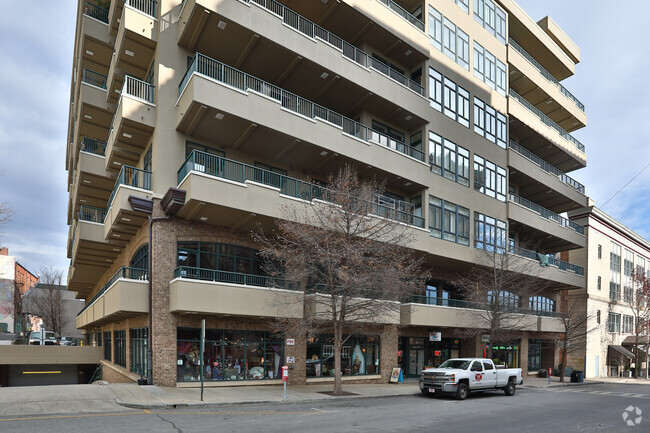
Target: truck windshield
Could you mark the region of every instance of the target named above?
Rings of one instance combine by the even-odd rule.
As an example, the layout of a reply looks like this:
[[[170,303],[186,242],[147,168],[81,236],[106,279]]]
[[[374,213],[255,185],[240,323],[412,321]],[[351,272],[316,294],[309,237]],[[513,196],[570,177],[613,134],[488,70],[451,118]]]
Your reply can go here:
[[[464,360],[447,360],[437,368],[456,369],[460,369],[465,370],[469,367],[470,361]]]

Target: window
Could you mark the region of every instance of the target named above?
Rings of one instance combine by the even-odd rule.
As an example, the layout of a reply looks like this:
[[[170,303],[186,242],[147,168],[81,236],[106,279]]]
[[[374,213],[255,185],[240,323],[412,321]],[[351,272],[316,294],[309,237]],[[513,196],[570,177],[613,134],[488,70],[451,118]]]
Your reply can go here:
[[[637,255],[637,264],[636,271],[639,276],[644,276],[645,274],[645,258],[641,257],[642,256]]]
[[[601,259],[602,257],[602,245],[598,244],[597,251],[597,255],[598,259]]]
[[[469,0],[454,0],[454,1],[464,12],[469,13]]]
[[[466,127],[469,127],[470,116],[469,112],[470,108],[469,104],[470,98],[469,92],[432,68],[429,68],[430,96],[430,105],[436,110],[441,112]]]
[[[507,69],[505,64],[499,60],[491,53],[474,40],[474,75],[493,89],[497,91],[504,96],[506,95],[507,85]]]
[[[103,333],[104,335],[104,359],[109,360],[107,361],[112,361],[112,356],[111,335],[111,331],[107,331]]]
[[[475,97],[474,100],[474,131],[487,139],[503,148],[507,148],[507,120],[506,116],[502,114],[489,105],[485,103],[481,100]]]
[[[621,280],[621,246],[611,241],[610,262],[610,276],[611,274],[610,283],[610,299],[616,301],[620,300]]]
[[[284,364],[283,337],[269,332],[259,331],[228,330],[218,329],[206,329],[205,362],[204,379],[210,381],[232,380],[271,379],[281,377],[281,369]],[[177,328],[177,381],[182,382],[197,381],[200,377],[200,329],[194,328]]]
[[[430,162],[431,171],[465,186],[469,186],[469,151],[466,149],[430,131],[429,136]]]
[[[551,313],[556,311],[556,307],[555,300],[542,296],[534,296],[529,299],[529,308],[535,311],[545,313]]]
[[[503,168],[475,154],[474,157],[474,189],[479,192],[504,202],[506,201],[507,187],[507,171]]]
[[[542,344],[542,340],[538,339],[528,339],[528,371],[533,372],[541,369]]]
[[[597,310],[597,317],[596,315],[597,324],[600,324],[601,322],[601,311],[599,310]]]
[[[376,374],[380,373],[380,351],[379,338],[372,336],[351,336],[343,345],[341,353],[341,372],[343,376],[356,376]],[[306,377],[330,377],[334,375],[334,341],[332,335],[320,335],[307,340]]]
[[[198,273],[195,268],[221,271],[222,277],[226,278],[230,277],[235,278],[231,273],[266,276],[264,268],[264,261],[258,254],[258,250],[231,244],[207,242],[177,242],[178,254],[177,265],[180,267],[186,267],[183,271],[187,276],[195,274],[199,275],[204,273]]]
[[[148,328],[135,328],[130,330],[131,361],[130,370],[143,377],[147,377],[147,356],[148,334]]]
[[[622,332],[622,333],[626,333],[630,334],[634,333],[634,320],[633,316],[625,315],[623,315]]]
[[[500,290],[498,291],[488,291],[488,303],[493,304],[497,302],[499,306],[503,307],[512,308],[521,308],[521,297],[511,292],[507,291]]]
[[[633,285],[632,276],[634,269],[634,253],[626,248],[624,254],[624,301],[628,303],[633,303]]]
[[[469,71],[469,36],[434,8],[429,5],[429,33],[431,44],[465,69]]]
[[[429,196],[429,202],[430,222],[429,226],[431,236],[440,238],[464,245],[469,245],[469,209],[435,197]]]
[[[602,285],[601,280],[601,276],[598,276],[597,279],[597,288],[600,292]]]
[[[204,152],[209,154],[221,157],[225,157],[225,152],[202,145],[191,141],[186,141],[185,148],[185,156],[186,158],[191,154],[193,150]]]
[[[373,119],[372,122],[372,129],[390,138],[397,140],[401,142],[405,142],[405,134],[402,132],[386,125]],[[381,144],[386,144],[385,142]]]
[[[480,24],[490,33],[496,37],[499,41],[505,44],[506,40],[506,13],[492,0],[474,0],[474,19]]]
[[[126,330],[121,330],[119,331],[114,331],[114,337],[115,341],[114,348],[114,363],[119,366],[126,367]]]
[[[498,253],[505,253],[507,234],[507,224],[504,222],[477,212],[475,212],[474,222],[475,226],[474,238],[475,242],[475,248],[482,249],[493,252],[496,247]]]
[[[152,171],[152,146],[150,145],[147,151],[144,156],[143,165],[143,169],[146,171]]]
[[[148,259],[148,244],[145,244],[139,248],[133,256],[129,264],[129,267],[137,269],[148,270],[149,266]]]
[[[621,315],[619,314],[613,313],[609,313],[608,316],[608,332],[613,333],[619,333],[620,331],[620,325]]]

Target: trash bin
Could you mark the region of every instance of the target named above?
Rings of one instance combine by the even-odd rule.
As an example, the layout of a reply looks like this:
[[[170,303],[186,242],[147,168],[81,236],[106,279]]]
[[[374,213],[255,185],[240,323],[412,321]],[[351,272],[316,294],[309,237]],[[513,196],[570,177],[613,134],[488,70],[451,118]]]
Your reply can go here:
[[[583,371],[579,370],[575,370],[571,372],[571,377],[570,381],[573,383],[582,383],[584,379],[584,376]]]

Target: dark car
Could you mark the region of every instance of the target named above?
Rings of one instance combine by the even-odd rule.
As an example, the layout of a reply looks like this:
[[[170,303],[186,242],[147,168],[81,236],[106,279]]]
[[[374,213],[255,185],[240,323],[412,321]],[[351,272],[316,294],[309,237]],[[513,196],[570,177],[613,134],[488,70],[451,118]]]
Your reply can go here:
[[[74,338],[72,337],[66,336],[59,338],[59,345],[64,346],[76,346],[76,342]]]

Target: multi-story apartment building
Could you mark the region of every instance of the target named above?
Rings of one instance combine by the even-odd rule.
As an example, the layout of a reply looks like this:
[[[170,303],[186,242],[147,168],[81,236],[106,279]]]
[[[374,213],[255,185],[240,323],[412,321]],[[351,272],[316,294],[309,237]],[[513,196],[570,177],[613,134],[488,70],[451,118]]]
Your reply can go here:
[[[633,274],[648,275],[650,268],[650,242],[590,203],[588,208],[574,210],[569,213],[570,219],[584,226],[587,239],[587,247],[568,252],[568,259],[585,266],[587,279],[586,290],[574,292],[583,302],[581,313],[588,316],[586,343],[573,353],[573,358],[567,365],[584,365],[586,377],[628,376],[637,368],[640,375],[647,377],[648,359],[648,337],[647,330],[639,329],[640,357],[640,365],[636,365],[634,353],[636,341],[636,316],[645,311],[645,304],[638,301],[635,295],[638,285],[634,283]]]
[[[341,371],[350,380],[387,380],[391,368],[401,364],[407,376],[451,356],[484,354],[483,338],[468,338],[465,331],[475,324],[466,312],[483,307],[461,301],[450,282],[477,264],[483,248],[507,247],[509,253],[539,265],[532,272],[553,287],[535,298],[511,297],[526,319],[516,340],[495,350],[495,358],[532,372],[557,364],[556,332],[560,330],[556,300],[560,291],[585,288],[584,268],[558,259],[555,253],[587,246],[583,227],[558,214],[588,205],[584,187],[566,174],[586,165],[585,147],[569,133],[587,124],[583,105],[559,82],[573,73],[581,52],[549,17],[535,23],[514,1],[472,0],[318,0],[114,0],[103,5],[80,0],[77,21],[67,155],[69,186],[69,288],[88,301],[76,320],[94,343],[105,346],[105,376],[110,380],[134,380],[146,370],[145,352],[151,335],[154,384],[172,385],[196,380],[199,320],[207,318],[210,374],[214,381],[259,378],[275,381],[281,365],[289,362],[294,383],[326,380],[331,371],[331,337],[273,336],[266,322],[273,317],[302,317],[302,308],[276,308],[299,284],[269,290],[250,231],[281,216],[280,205],[305,206],[328,175],[347,163],[355,165],[362,177],[384,179],[387,189],[376,205],[398,209],[417,237],[412,247],[426,256],[433,277],[379,336],[355,336],[344,349],[344,366],[353,351],[362,355],[364,367]],[[429,341],[431,331],[441,332],[441,341]]]
[[[20,332],[25,330],[27,325],[26,317],[23,315],[22,300],[23,295],[39,282],[39,276],[33,274],[18,262],[15,256],[10,256],[8,247],[0,247],[0,331],[5,332]]]

